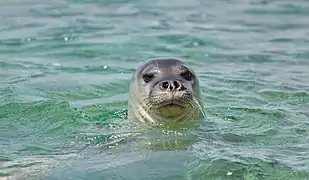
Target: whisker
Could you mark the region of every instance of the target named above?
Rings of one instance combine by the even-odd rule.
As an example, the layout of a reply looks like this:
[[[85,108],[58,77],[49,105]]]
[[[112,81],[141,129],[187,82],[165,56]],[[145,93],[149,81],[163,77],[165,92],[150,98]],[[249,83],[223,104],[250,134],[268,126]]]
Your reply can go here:
[[[142,109],[144,114],[142,115],[151,122],[154,123],[155,122],[151,116],[149,114],[149,110],[154,106],[152,104],[148,103],[149,104],[145,104],[143,105],[145,106],[141,105],[141,109]]]
[[[146,107],[145,111],[147,114],[148,112],[153,106],[154,105],[149,104],[147,108]]]
[[[202,107],[196,98],[193,98],[193,102],[196,106],[199,111],[201,112],[204,117],[206,117],[206,116],[205,112],[204,112]]]

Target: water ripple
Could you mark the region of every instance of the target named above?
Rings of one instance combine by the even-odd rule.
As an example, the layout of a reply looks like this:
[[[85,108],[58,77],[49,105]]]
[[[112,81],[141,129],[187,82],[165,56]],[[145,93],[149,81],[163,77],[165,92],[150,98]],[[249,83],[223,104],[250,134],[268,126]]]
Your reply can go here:
[[[153,2],[142,0],[111,0],[107,1],[89,0],[51,0],[47,1],[27,0],[0,1],[0,172],[0,178],[14,175],[30,179],[58,179],[65,177],[76,179],[147,179],[151,178],[172,179],[308,179],[309,159],[308,149],[309,119],[308,47],[309,37],[308,4],[306,0],[290,1],[260,0],[254,1],[227,0],[217,1],[191,1],[161,0]],[[199,77],[203,100],[208,117],[199,128],[186,133],[158,131],[148,132],[134,136],[136,129],[128,129],[126,117],[128,86],[132,74],[136,68],[148,59],[158,57],[180,57],[195,69]]]

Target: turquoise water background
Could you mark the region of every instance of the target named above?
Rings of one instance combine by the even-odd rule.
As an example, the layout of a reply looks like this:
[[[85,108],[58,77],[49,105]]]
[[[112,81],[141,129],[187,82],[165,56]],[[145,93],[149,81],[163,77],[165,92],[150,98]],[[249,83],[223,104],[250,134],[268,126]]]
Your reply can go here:
[[[153,179],[178,180],[221,179],[242,179],[246,180],[269,179],[288,180],[297,179],[309,179],[309,4],[306,0],[289,1],[285,0],[194,0],[190,1],[180,0],[151,1],[141,0],[2,0],[0,6],[0,177],[15,179],[80,179],[116,179],[144,180]],[[131,126],[130,121],[126,119],[128,87],[131,76],[137,67],[149,59],[155,57],[177,57],[189,64],[198,74],[207,117],[198,128],[185,131],[159,129],[140,132]]]

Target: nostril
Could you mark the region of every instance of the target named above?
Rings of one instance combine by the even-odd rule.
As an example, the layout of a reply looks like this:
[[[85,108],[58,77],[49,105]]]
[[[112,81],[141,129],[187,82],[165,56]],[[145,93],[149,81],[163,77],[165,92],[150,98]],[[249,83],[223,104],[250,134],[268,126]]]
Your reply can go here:
[[[181,81],[175,80],[173,81],[162,81],[160,85],[160,88],[163,90],[176,91],[180,91],[185,90],[185,88]]]
[[[169,87],[169,83],[166,81],[162,83],[161,86],[162,89],[167,89]]]
[[[181,90],[182,88],[182,84],[178,81],[176,79],[173,83],[175,87],[176,90]]]

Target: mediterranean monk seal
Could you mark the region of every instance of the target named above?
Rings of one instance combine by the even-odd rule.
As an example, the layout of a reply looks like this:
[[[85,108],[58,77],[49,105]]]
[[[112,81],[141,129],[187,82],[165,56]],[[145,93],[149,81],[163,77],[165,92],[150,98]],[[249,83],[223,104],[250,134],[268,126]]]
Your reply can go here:
[[[184,121],[201,120],[204,116],[203,105],[201,101],[201,97],[198,77],[193,70],[193,69],[179,59],[171,58],[157,58],[155,59],[151,59],[140,67],[137,70],[133,75],[130,84],[128,107],[128,118],[133,120],[133,119],[143,123],[158,123],[171,122],[171,123]]]

